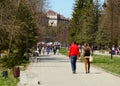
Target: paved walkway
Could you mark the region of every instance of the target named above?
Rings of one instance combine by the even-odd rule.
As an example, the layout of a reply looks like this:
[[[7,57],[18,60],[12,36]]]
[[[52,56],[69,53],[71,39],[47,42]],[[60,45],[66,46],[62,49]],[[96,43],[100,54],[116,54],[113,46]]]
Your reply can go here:
[[[71,69],[70,63],[67,56],[61,55],[55,55],[52,54],[48,55],[41,55],[40,57],[40,61],[36,63],[35,62],[30,64],[26,71],[21,71],[20,82],[19,81],[18,86],[120,86],[120,77],[115,76],[104,71],[98,68],[91,67],[91,72],[90,74],[86,74],[84,70],[84,66],[83,62],[78,61],[77,64],[77,72],[76,74],[72,74]],[[37,83],[40,82],[40,84]]]
[[[99,52],[97,49],[96,51],[95,49],[94,54],[107,56],[111,56],[112,55],[108,53],[110,52],[103,52],[105,53]],[[113,55],[113,57],[120,57],[120,55]]]

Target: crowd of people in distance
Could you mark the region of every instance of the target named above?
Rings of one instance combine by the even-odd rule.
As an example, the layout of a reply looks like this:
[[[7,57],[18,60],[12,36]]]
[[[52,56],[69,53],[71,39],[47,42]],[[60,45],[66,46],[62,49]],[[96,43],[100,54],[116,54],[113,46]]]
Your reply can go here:
[[[45,55],[43,54],[47,53],[48,56],[50,52],[54,54],[55,56],[55,54],[59,54],[60,46],[58,45],[47,45],[43,44],[45,45],[39,45],[34,47],[32,52],[33,56]]]
[[[114,47],[113,45],[112,50],[113,51],[108,53],[112,53],[112,55],[120,55],[120,47]]]

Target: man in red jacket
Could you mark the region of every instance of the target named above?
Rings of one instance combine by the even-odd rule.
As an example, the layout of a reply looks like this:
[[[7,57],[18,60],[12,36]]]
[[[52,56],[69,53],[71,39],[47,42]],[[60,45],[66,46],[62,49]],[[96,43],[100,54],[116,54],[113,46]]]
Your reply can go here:
[[[75,41],[69,48],[69,57],[71,61],[71,66],[73,74],[77,73],[76,72],[76,63],[77,57],[80,58],[80,55],[79,48],[76,43]]]

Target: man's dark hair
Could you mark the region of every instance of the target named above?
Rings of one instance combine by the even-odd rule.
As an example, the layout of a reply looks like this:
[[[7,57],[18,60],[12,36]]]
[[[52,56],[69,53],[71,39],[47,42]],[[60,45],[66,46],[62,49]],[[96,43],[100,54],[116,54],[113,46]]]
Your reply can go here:
[[[75,40],[73,43],[76,44],[77,44]]]

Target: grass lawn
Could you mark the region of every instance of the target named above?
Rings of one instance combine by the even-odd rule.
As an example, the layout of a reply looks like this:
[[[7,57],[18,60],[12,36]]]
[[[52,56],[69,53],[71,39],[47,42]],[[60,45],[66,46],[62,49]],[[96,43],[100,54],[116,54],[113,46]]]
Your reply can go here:
[[[62,54],[67,56],[68,54],[68,49],[66,48],[61,48],[59,52]]]
[[[95,65],[107,71],[120,75],[120,57],[113,57],[112,61],[110,58],[110,56],[94,55],[93,56],[94,60],[93,61],[91,64]],[[60,53],[65,54],[63,55],[68,55],[68,49],[66,49],[62,48],[60,51]]]
[[[8,70],[8,77],[6,78],[5,79],[2,75],[2,71],[5,69],[2,67],[0,67],[0,86],[17,86],[18,81],[19,83],[19,77],[18,79],[14,78],[13,73],[13,71],[12,70]],[[22,63],[20,70],[25,70],[25,69],[29,63],[28,62],[23,64]]]
[[[120,75],[120,57],[113,57],[112,61],[110,58],[110,56],[104,56],[98,55],[94,55],[93,57],[94,59],[92,63],[92,64],[100,67],[110,72],[115,73]]]
[[[11,70],[9,70],[8,74],[8,78],[6,78],[2,77],[2,71],[0,71],[0,86],[17,86],[18,81],[20,81],[18,79],[14,78]]]

